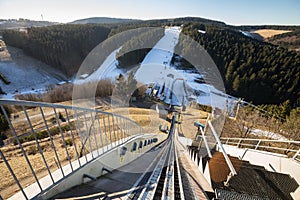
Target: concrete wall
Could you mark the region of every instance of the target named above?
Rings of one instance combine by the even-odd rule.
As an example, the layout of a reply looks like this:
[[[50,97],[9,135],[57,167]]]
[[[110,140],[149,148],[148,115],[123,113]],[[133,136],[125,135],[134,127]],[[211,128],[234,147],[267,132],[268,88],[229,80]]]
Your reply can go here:
[[[100,157],[94,161],[88,164],[76,172],[72,174],[67,178],[56,185],[48,191],[41,195],[42,199],[47,199],[52,197],[55,195],[82,183],[91,180],[86,178],[84,182],[83,178],[83,174],[87,174],[94,177],[98,177],[108,172],[102,170],[105,168],[111,171],[127,164],[131,162],[153,147],[167,138],[167,134],[145,134],[134,139],[116,148]],[[144,142],[154,138],[157,138],[157,142],[152,142],[151,144],[144,146]],[[135,142],[137,145],[136,150],[132,150]],[[139,148],[140,141],[143,143],[143,147]],[[128,150],[124,151],[125,147]]]

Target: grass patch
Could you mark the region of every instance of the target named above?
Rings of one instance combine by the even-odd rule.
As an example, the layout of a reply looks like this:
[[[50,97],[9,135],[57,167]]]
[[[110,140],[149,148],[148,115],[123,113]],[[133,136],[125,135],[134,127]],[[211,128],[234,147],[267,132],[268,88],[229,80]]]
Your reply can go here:
[[[36,138],[40,140],[49,137],[48,132],[45,130],[37,132],[36,133]],[[35,140],[35,138],[33,134],[31,134],[22,138],[19,138],[20,143],[28,142],[31,141]],[[75,127],[74,123],[71,123],[71,128],[69,125],[67,125],[61,126],[61,128],[62,132],[66,132],[71,130],[72,127],[72,131],[73,129],[74,131]],[[58,127],[54,127],[50,129],[49,130],[50,136],[53,136],[59,133],[59,129]],[[18,143],[16,139],[14,139],[13,142],[14,145],[17,145]]]

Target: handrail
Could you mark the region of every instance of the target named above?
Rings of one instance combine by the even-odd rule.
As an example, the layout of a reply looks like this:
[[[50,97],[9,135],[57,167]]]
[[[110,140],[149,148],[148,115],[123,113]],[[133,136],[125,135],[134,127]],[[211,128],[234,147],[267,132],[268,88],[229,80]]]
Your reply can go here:
[[[56,108],[65,109],[76,110],[92,112],[104,114],[111,115],[118,117],[123,118],[136,124],[137,126],[137,123],[131,119],[127,117],[113,113],[100,110],[93,109],[89,108],[85,108],[76,106],[71,106],[54,103],[36,102],[21,100],[12,100],[0,99],[0,105],[7,105],[20,106],[25,105],[23,106],[33,107],[37,107],[35,106],[41,107]]]
[[[260,148],[262,149],[262,148],[266,150],[267,151],[276,150],[290,152],[296,153],[293,155],[293,159],[298,161],[297,157],[300,156],[300,141],[290,140],[282,140],[266,139],[262,139],[256,138],[258,139],[252,138],[238,138],[234,137],[234,138],[227,137],[223,137],[221,138],[220,138],[223,142],[225,144],[238,146],[237,147],[243,146],[248,148],[252,148],[251,147],[256,150]],[[293,145],[295,147],[293,148],[286,148],[282,147],[270,146],[262,145],[265,143],[263,142],[272,143],[277,143]],[[249,143],[252,142],[254,143]],[[287,154],[282,154],[285,155]]]
[[[0,99],[0,106],[1,114],[6,121],[16,146],[0,147],[0,158],[3,162],[1,171],[4,170],[11,174],[11,178],[2,181],[2,184],[6,184],[15,187],[14,191],[19,191],[23,194],[20,198],[28,199],[35,198],[51,188],[63,179],[117,146],[121,145],[130,140],[131,136],[135,136],[144,133],[143,128],[139,126],[136,122],[124,116],[99,110],[66,105],[14,100],[6,100]],[[17,158],[11,155],[12,150],[17,150],[25,160],[22,175],[17,170]],[[24,177],[35,177],[30,186],[35,186],[34,193],[28,193],[23,183]],[[5,106],[16,106],[21,108],[17,113],[23,117],[11,118]],[[6,199],[12,195],[1,191],[1,196]],[[34,157],[42,159],[37,164]],[[41,171],[46,173],[40,173]]]
[[[222,152],[228,166],[231,172],[232,177],[233,176],[238,174],[237,173],[234,167],[225,150],[222,143],[215,130],[210,120],[208,120],[208,124],[210,128],[211,129],[214,136]]]
[[[287,143],[291,143],[300,144],[300,141],[290,140],[282,140],[266,139],[262,139],[256,138],[258,139],[252,138],[244,138],[228,137],[222,137],[219,139],[224,140],[228,140],[226,139],[233,140],[241,140],[254,141],[258,141],[258,140],[262,142],[274,142]]]

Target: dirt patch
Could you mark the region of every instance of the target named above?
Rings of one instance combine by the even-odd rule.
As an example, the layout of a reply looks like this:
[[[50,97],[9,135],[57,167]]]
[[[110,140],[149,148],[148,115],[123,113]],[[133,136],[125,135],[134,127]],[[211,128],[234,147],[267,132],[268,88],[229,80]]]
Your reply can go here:
[[[180,132],[186,137],[191,139],[195,139],[197,132],[198,128],[197,127],[193,125],[195,121],[197,121],[203,124],[205,124],[207,116],[208,113],[197,109],[192,108],[188,108],[184,113],[183,111],[181,117],[182,117],[180,126],[179,127],[181,128]]]

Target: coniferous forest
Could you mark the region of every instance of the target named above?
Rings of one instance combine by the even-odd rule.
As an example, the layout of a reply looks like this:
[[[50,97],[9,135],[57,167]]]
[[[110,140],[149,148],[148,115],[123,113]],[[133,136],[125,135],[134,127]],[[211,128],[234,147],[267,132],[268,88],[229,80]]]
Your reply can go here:
[[[143,60],[147,54],[153,47],[161,38],[164,34],[164,29],[160,28],[154,28],[156,29],[151,29],[138,35],[133,37],[132,39],[127,41],[118,52],[117,55],[116,54],[119,63],[118,67],[123,68],[129,66],[135,65],[143,61]]]
[[[206,34],[198,33],[198,29],[203,29],[203,24],[186,24],[181,32],[191,37],[202,45],[210,55],[218,67],[224,81],[227,93],[236,96],[243,97],[246,101],[250,101],[256,104],[279,104],[289,99],[294,107],[300,105],[300,56],[296,53],[288,50],[284,48],[250,38],[235,30],[211,26],[205,26]],[[177,48],[181,47],[183,52],[188,52],[189,44],[185,44],[181,39]]]
[[[2,32],[5,42],[9,45],[22,48],[26,54],[30,55],[62,71],[70,77],[76,73],[86,55],[97,45],[108,37],[129,29],[144,27],[163,27],[167,25],[183,25],[182,33],[189,36],[198,42],[210,55],[218,67],[225,84],[226,92],[232,95],[243,98],[247,101],[257,104],[279,104],[289,100],[292,107],[300,106],[300,56],[296,53],[280,46],[265,42],[259,41],[244,35],[238,30],[244,28],[245,30],[258,28],[260,27],[237,27],[229,26],[221,22],[198,18],[179,18],[171,20],[152,20],[118,24],[111,25],[107,24],[89,24],[73,25],[69,24],[35,28],[29,28],[27,33],[21,32],[17,30],[7,30]],[[158,29],[154,31],[150,31],[132,39],[125,43],[117,55],[119,63],[119,67],[124,67],[137,64],[142,61],[145,56],[150,49],[143,49],[131,52],[127,51],[151,41],[155,43],[147,45],[151,47],[164,35],[162,29]],[[186,52],[190,45],[180,40],[177,47],[184,47],[182,55]],[[207,31],[205,34],[197,32],[199,29]],[[287,27],[291,30],[298,30],[297,27]],[[190,66],[183,62],[182,66]]]
[[[59,25],[44,27],[35,27],[29,28],[27,33],[13,30],[7,30],[3,32],[3,38],[8,45],[14,46],[23,49],[25,53],[54,67],[59,69],[68,76],[73,76],[78,70],[82,62],[87,55],[94,47],[107,38],[110,32],[110,28],[98,25],[69,25]]]

